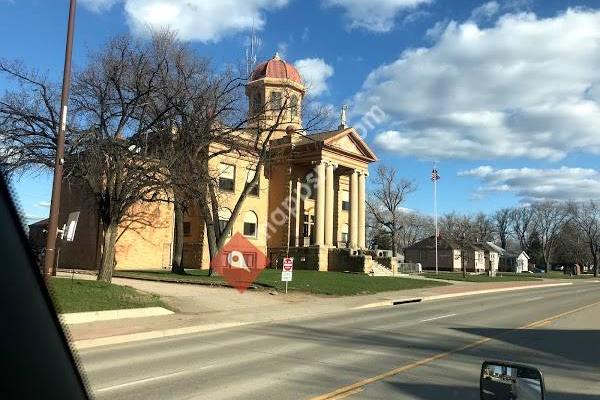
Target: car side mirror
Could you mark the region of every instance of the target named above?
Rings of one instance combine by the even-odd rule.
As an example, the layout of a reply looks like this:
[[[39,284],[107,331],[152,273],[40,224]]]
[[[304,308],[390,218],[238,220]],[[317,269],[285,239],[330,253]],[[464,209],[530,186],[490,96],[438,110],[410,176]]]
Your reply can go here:
[[[545,388],[542,374],[539,369],[531,366],[502,361],[485,361],[482,365],[480,379],[480,400],[545,400]]]

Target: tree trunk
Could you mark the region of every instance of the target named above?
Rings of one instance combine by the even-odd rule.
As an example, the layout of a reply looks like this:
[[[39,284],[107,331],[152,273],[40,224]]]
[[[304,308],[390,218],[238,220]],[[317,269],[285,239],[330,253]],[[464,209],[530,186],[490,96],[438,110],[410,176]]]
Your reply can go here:
[[[596,277],[597,278],[599,274],[599,270],[600,266],[598,265],[599,259],[598,254],[594,254],[593,260],[594,264],[594,277]]]
[[[113,272],[115,265],[115,257],[116,245],[118,230],[118,224],[112,223],[105,227],[103,234],[103,248],[101,262],[97,280],[110,283],[112,279]]]
[[[392,253],[394,257],[396,257],[398,256],[397,251],[397,235],[396,231],[392,231],[391,238],[392,241],[391,246]]]
[[[464,278],[466,279],[467,273],[467,260],[464,254],[462,256],[462,262],[463,268],[462,267],[463,277]]]
[[[217,240],[215,232],[214,221],[208,204],[205,199],[200,199],[198,202],[201,214],[206,226],[207,242],[208,242],[209,256],[211,263],[209,266],[208,276],[212,276],[214,272],[212,266],[212,261],[217,251]]]
[[[185,274],[182,262],[183,253],[184,235],[184,214],[182,205],[179,201],[175,201],[174,206],[174,242],[173,246],[172,267],[172,272],[176,274]]]

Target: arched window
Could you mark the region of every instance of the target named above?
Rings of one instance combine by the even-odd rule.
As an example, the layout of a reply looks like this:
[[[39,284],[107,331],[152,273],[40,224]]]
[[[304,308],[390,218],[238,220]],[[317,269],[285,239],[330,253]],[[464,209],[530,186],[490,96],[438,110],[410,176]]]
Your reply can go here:
[[[218,213],[219,221],[219,227],[222,234],[223,234],[225,227],[227,223],[230,219],[232,215],[232,213],[230,209],[226,208],[221,208]],[[231,236],[231,229],[228,233],[227,231],[227,236]]]
[[[248,211],[244,216],[244,223],[243,234],[248,237],[257,237],[258,225],[258,219],[256,214],[252,211]]]
[[[281,110],[282,106],[282,93],[278,91],[274,91],[272,92],[271,93],[271,109],[275,111],[277,111]]]
[[[292,94],[290,100],[290,115],[292,119],[293,119],[298,116],[298,96],[294,94]]]

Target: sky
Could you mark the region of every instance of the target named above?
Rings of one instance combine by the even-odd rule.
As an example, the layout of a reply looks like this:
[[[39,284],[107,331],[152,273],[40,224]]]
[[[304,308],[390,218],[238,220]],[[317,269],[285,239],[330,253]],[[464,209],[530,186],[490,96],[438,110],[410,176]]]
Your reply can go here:
[[[397,168],[402,177],[415,180],[419,189],[408,197],[405,207],[430,215],[433,209],[432,166],[436,161],[441,178],[438,182],[438,212],[493,212],[499,208],[532,203],[541,200],[584,200],[600,196],[600,1],[536,0],[268,0],[78,0],[73,58],[75,68],[84,67],[88,53],[102,46],[113,35],[129,32],[143,38],[151,28],[169,27],[204,56],[210,57],[216,66],[242,62],[252,27],[260,38],[258,61],[272,57],[275,52],[298,67],[309,87],[311,101],[338,109],[347,103],[350,122],[379,156],[379,162]],[[19,60],[59,81],[62,73],[68,0],[0,0],[0,58]],[[32,220],[47,217],[51,187],[50,174],[26,175],[11,183],[25,215]],[[10,84],[0,76],[0,95]]]

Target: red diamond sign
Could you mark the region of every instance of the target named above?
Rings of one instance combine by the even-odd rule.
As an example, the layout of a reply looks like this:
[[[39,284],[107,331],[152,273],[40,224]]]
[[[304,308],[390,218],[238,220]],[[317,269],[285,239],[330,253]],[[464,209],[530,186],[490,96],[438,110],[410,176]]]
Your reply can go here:
[[[215,272],[220,275],[233,287],[242,293],[251,285],[267,265],[267,258],[258,248],[251,243],[240,233],[236,233],[223,247],[211,262],[211,266]]]

